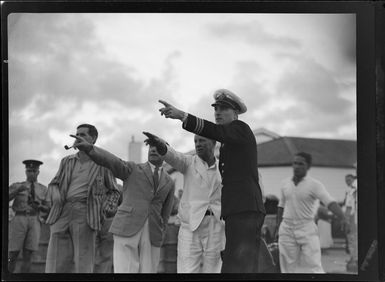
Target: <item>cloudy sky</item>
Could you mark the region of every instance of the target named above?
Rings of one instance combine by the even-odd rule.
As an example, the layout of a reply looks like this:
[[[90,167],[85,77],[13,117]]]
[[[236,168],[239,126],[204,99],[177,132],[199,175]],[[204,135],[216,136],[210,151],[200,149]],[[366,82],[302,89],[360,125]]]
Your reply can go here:
[[[72,145],[73,139],[68,135],[76,133],[76,126],[82,123],[92,123],[100,130],[97,144],[124,159],[128,159],[128,145],[133,135],[137,141],[144,141],[143,131],[149,131],[162,137],[178,150],[185,151],[193,149],[193,135],[183,130],[179,121],[166,119],[159,114],[159,98],[168,101],[181,109],[213,121],[212,94],[218,88],[228,88],[242,98],[249,110],[239,117],[255,129],[263,127],[282,136],[292,136],[356,140],[356,95],[355,16],[348,14],[198,14],[123,13],[113,14],[28,13],[24,14],[11,14],[8,18],[9,118],[9,183],[25,180],[24,168],[21,163],[24,159],[35,158],[44,162],[39,178],[40,183],[48,184],[57,171],[60,159],[74,150],[64,151],[63,144]]]

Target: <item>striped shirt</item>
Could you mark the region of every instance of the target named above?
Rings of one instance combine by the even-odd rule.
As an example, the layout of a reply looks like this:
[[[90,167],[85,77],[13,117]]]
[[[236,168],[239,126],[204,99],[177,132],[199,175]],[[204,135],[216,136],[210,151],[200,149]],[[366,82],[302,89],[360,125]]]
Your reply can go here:
[[[95,230],[101,230],[102,212],[102,205],[107,193],[120,193],[118,189],[117,183],[110,170],[100,166],[93,162],[90,163],[89,177],[88,175],[90,185],[87,194],[87,221],[90,227]],[[68,156],[62,159],[57,173],[48,186],[47,202],[51,204],[51,209],[46,222],[48,224],[53,224],[59,219],[64,205],[67,198],[68,190],[70,186],[72,178],[72,174],[76,164],[79,161],[78,154]],[[54,198],[61,199],[55,201]]]

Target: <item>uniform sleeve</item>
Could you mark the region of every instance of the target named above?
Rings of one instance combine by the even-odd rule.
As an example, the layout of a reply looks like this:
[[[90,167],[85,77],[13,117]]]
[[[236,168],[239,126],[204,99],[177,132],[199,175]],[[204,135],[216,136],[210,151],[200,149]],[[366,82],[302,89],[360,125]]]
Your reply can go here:
[[[333,199],[332,197],[326,189],[324,185],[322,183],[318,182],[316,182],[316,183],[314,186],[314,191],[316,198],[317,198],[327,207],[330,203],[335,201],[334,197]]]
[[[183,174],[184,174],[188,167],[189,163],[189,157],[184,154],[181,153],[176,151],[172,148],[169,146],[167,146],[167,152],[165,156],[164,155],[164,160],[175,169]]]
[[[206,120],[198,118],[190,114],[189,114],[186,120],[181,126],[186,130],[205,137],[218,141],[222,143],[243,144],[247,144],[252,142],[255,143],[255,138],[251,130],[247,124],[239,120],[236,120],[230,123],[225,125],[221,125],[215,124]]]
[[[97,164],[107,168],[111,171],[114,176],[122,180],[127,179],[132,172],[133,168],[135,164],[131,162],[126,162],[122,160],[113,154],[94,145],[93,148],[88,154],[91,159]]]

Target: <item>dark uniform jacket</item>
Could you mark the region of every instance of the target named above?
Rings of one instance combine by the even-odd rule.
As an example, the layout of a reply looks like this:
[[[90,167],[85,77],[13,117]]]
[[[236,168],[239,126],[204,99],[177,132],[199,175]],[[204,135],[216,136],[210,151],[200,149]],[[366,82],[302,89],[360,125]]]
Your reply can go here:
[[[222,207],[222,217],[246,211],[255,211],[265,214],[258,174],[257,163],[257,146],[255,137],[249,126],[244,122],[237,120],[225,125],[218,125],[208,121],[201,119],[189,114],[186,120],[183,124],[183,128],[188,131],[218,141],[222,143],[220,150],[219,166],[223,184],[221,201]]]

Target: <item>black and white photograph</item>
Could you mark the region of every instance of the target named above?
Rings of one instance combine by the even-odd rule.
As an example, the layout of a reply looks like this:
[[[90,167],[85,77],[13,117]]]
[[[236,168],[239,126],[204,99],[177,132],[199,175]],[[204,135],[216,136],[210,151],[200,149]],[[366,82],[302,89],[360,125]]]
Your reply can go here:
[[[36,9],[15,9],[1,18],[6,24],[6,54],[2,61],[6,74],[6,113],[8,146],[4,161],[8,178],[3,179],[3,207],[8,201],[7,221],[3,222],[3,263],[2,277],[11,280],[26,273],[36,275],[69,274],[73,277],[86,273],[110,278],[151,273],[153,277],[163,274],[201,274],[251,274],[256,281],[262,277],[288,277],[292,274],[321,280],[325,277],[358,280],[375,258],[364,263],[370,246],[377,249],[377,239],[363,230],[370,220],[377,227],[377,216],[368,205],[376,202],[376,180],[363,181],[375,174],[374,148],[363,152],[370,141],[362,141],[366,134],[376,144],[370,115],[365,117],[362,113],[375,112],[375,108],[362,110],[361,73],[357,48],[360,39],[358,11],[338,9],[272,11],[254,9],[231,12],[214,8],[202,10],[156,8],[114,9],[105,2],[106,11],[101,12],[84,3],[80,10],[47,8],[41,2]],[[374,106],[373,97],[365,105]]]

